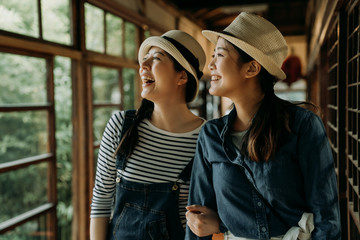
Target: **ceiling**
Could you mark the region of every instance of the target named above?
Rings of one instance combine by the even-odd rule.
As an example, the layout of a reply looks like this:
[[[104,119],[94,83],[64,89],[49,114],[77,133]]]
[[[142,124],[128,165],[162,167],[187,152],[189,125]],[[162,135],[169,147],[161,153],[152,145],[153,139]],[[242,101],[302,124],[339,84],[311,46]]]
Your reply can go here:
[[[272,22],[285,36],[292,35],[305,35],[305,23],[306,9],[308,4],[308,0],[276,0],[272,1],[258,0],[163,0],[166,2],[180,10],[183,14],[191,19],[196,21],[202,25],[207,29],[216,30],[223,30],[240,12],[244,11],[257,13]]]

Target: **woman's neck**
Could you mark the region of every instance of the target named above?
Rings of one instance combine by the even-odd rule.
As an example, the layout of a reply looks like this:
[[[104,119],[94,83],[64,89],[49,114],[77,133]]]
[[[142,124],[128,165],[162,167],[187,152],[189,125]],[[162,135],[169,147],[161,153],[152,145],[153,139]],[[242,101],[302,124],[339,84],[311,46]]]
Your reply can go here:
[[[185,102],[180,104],[162,104],[164,105],[156,104],[154,106],[154,110],[151,116],[150,122],[155,126],[166,131],[177,133],[182,133],[191,131],[195,129],[200,126],[203,121],[189,110]]]
[[[234,122],[232,127],[234,131],[242,131],[246,130],[250,127],[252,120],[257,112],[261,104],[264,94],[260,94],[262,95],[254,96],[253,97],[244,99],[244,101],[234,101],[234,103],[237,113],[237,117]]]

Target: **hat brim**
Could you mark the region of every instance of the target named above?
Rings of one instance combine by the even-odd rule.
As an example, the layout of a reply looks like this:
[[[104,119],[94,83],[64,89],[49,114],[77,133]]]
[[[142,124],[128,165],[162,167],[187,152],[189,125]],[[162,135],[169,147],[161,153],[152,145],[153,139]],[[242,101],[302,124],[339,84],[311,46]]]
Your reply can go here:
[[[196,81],[196,91],[194,96],[192,100],[196,97],[198,93],[199,81],[198,76],[197,78],[196,72],[193,68],[183,56],[177,48],[170,42],[164,38],[157,36],[151,36],[144,40],[140,47],[138,54],[138,58],[139,64],[142,64],[144,57],[148,52],[151,47],[158,47],[162,49],[172,56],[178,63],[186,69],[189,73],[193,75]]]
[[[247,43],[235,37],[229,36],[229,35],[213,31],[207,30],[203,30],[202,33],[209,41],[216,45],[218,38],[218,37],[222,37],[236,46],[253,58],[263,66],[269,73],[277,78],[277,79],[282,80],[286,78],[286,75],[281,68],[279,68],[277,64],[268,56],[261,51]]]

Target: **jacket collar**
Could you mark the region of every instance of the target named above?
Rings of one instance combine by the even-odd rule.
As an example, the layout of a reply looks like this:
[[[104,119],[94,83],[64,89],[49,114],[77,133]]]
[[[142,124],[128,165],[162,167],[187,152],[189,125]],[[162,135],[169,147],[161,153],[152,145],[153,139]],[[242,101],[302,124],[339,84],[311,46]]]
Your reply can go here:
[[[222,118],[223,124],[223,129],[221,131],[221,138],[223,142],[224,140],[224,139],[227,134],[231,129],[231,125],[234,121],[237,115],[235,106],[234,106],[230,113],[226,115]]]

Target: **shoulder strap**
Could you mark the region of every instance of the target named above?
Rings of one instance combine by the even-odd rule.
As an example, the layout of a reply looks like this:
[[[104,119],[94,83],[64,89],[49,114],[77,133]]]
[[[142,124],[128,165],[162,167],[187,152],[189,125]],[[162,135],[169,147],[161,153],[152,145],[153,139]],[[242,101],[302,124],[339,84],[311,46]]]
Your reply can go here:
[[[136,110],[126,110],[125,113],[125,118],[123,123],[122,126],[121,134],[120,139],[122,139],[124,135],[133,123],[136,117]]]
[[[135,112],[136,114],[136,110],[126,110],[125,112],[124,123],[123,121],[120,137],[120,141],[133,123],[136,117]],[[117,153],[116,156],[116,168],[121,170],[125,169],[126,162],[126,158],[123,154]]]

